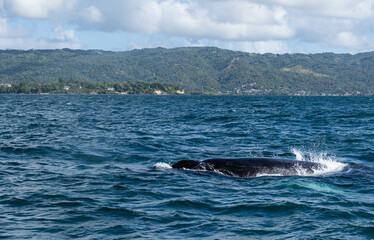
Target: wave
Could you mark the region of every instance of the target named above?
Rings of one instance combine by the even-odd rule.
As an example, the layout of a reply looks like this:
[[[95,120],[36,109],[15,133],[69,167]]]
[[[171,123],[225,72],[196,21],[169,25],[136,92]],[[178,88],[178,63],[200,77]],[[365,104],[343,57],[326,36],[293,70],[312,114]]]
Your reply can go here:
[[[5,147],[0,147],[0,152],[18,154],[37,154],[41,155],[45,154],[45,155],[50,153],[56,151],[56,148],[52,147],[44,146],[27,146],[19,147],[7,146],[3,146]]]
[[[322,168],[316,169],[314,169],[314,173],[312,174],[299,174],[302,175],[320,175],[343,171],[342,170],[349,165],[346,164],[338,161],[337,161],[335,157],[334,156],[330,156],[325,152],[318,152],[304,151],[297,149],[293,148],[292,151],[298,161],[306,161],[318,163],[322,165]]]

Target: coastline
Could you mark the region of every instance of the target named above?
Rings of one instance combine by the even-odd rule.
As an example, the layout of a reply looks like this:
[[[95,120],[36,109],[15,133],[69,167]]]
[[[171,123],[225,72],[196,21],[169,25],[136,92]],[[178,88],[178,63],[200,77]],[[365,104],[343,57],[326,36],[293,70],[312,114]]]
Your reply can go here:
[[[151,96],[248,96],[259,97],[263,96],[270,97],[373,97],[374,95],[350,95],[342,94],[344,95],[334,94],[314,94],[309,95],[289,94],[251,94],[253,95],[245,94],[235,94],[213,93],[197,93],[195,92],[191,93],[187,92],[182,94],[178,93],[148,94],[150,93],[103,93],[93,92],[89,93],[81,92],[54,92],[52,93],[0,93],[0,95],[128,95]]]

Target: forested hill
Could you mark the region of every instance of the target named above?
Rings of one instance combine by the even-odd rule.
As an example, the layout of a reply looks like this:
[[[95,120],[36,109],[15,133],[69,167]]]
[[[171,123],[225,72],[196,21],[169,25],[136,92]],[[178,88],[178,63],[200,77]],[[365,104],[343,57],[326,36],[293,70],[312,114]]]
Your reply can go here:
[[[0,50],[0,84],[24,83],[43,83],[75,80],[80,81],[113,83],[120,82],[170,83],[189,91],[242,94],[275,94],[298,95],[374,95],[374,52],[357,54],[356,55],[327,53],[317,54],[255,54],[226,50],[210,47],[165,49],[161,48],[137,50],[123,52],[113,52],[93,50],[72,50],[68,49],[56,50],[31,50],[27,51],[9,50]]]

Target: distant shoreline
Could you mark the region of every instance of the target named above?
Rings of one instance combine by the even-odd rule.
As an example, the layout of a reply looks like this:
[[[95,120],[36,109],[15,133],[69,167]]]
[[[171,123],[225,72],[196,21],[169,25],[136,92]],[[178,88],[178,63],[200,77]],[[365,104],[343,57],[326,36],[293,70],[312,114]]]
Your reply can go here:
[[[187,93],[189,92],[182,94],[171,93],[163,94],[150,94],[134,93],[130,94],[112,93],[0,93],[0,95],[104,95],[131,96],[234,96],[261,97],[373,97],[374,95],[275,95],[277,94],[271,95],[254,95],[234,94],[230,94],[208,93]]]
[[[123,95],[132,94],[155,95],[171,95],[169,94],[181,95],[185,94],[185,90],[172,84],[160,83],[146,83],[142,82],[130,83],[126,82],[118,83],[97,83],[81,81],[75,81],[73,80],[69,81],[59,80],[58,82],[50,83],[25,83],[25,82],[13,84],[0,84],[0,94],[76,94],[114,94]]]
[[[130,83],[129,82],[113,83],[89,82],[72,80],[66,81],[60,79],[58,82],[48,83],[27,83],[23,82],[14,84],[0,84],[0,94],[38,94],[42,95],[55,94],[72,94],[70,95],[80,94],[95,95],[99,94],[104,95],[202,95],[209,96],[207,95],[224,96],[374,96],[369,94],[364,94],[359,92],[355,93],[336,94],[328,93],[323,93],[321,94],[305,92],[299,93],[290,93],[280,94],[276,92],[268,92],[264,94],[263,92],[249,93],[240,93],[236,94],[231,92],[226,93],[216,92],[186,91],[180,87],[172,84],[164,83],[146,83],[142,82]]]

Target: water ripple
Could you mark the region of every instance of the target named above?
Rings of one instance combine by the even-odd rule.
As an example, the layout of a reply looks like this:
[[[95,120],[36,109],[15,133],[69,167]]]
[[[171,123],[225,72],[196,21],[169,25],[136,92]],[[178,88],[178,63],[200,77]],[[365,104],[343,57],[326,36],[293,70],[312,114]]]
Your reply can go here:
[[[373,239],[374,199],[374,136],[374,102],[372,98],[360,97],[267,97],[233,96],[149,96],[37,95],[0,95],[0,210],[2,214],[0,238],[11,239],[164,239],[293,239]],[[275,157],[314,161],[331,161],[345,164],[343,168],[319,175],[306,177],[300,176],[287,177],[265,176],[249,179],[234,178],[206,172],[177,171],[166,167],[153,168],[157,163],[169,166],[181,159],[202,159],[220,157]]]

